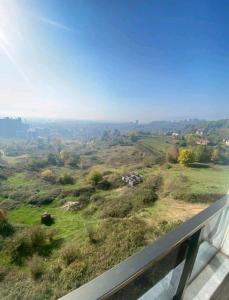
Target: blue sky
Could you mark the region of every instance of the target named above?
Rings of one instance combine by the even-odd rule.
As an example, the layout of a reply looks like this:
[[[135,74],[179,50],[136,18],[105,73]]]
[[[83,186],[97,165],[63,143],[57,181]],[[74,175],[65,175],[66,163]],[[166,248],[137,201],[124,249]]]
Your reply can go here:
[[[115,0],[0,0],[0,116],[9,115],[26,117],[67,118],[120,121],[131,121],[137,119],[143,122],[158,120],[179,119],[196,117],[207,119],[228,118],[229,114],[229,2],[208,0],[193,1]]]

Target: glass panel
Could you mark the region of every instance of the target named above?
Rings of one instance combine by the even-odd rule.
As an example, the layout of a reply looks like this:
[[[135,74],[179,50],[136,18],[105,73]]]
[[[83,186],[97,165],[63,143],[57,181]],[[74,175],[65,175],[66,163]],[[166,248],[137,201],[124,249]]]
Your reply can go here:
[[[226,231],[228,224],[229,216],[229,212],[228,207],[219,213],[208,222],[201,231],[200,244],[198,252],[194,266],[193,271],[190,278],[190,281],[203,270],[203,269],[215,255],[219,250],[221,248]]]
[[[186,251],[187,249],[187,241],[182,244],[166,255],[165,257],[154,264],[138,277],[114,295],[110,298],[113,299],[125,300],[128,299],[134,299],[149,300],[158,299],[162,300],[171,299],[173,295],[175,295],[179,282],[180,277],[183,269]]]

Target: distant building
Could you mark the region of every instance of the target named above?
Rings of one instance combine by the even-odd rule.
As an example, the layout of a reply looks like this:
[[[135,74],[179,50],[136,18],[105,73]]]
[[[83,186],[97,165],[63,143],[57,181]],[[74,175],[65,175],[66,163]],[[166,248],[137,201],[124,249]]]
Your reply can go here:
[[[200,140],[199,140],[195,143],[198,145],[205,145],[205,146],[209,144],[211,142],[207,139],[202,139]]]
[[[223,142],[226,146],[229,146],[229,139],[224,139]]]
[[[134,186],[144,181],[142,180],[144,179],[142,175],[141,175],[137,172],[133,172],[127,175],[122,177],[122,181],[123,181],[133,187]]]
[[[173,132],[172,135],[172,137],[177,138],[181,135],[180,134],[175,132]]]

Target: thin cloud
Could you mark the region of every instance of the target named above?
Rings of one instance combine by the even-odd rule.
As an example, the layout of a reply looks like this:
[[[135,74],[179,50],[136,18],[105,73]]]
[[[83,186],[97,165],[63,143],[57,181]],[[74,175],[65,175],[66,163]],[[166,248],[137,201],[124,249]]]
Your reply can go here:
[[[47,18],[41,17],[38,19],[42,22],[54,27],[67,31],[71,32],[75,31],[73,29],[67,26],[60,23]]]

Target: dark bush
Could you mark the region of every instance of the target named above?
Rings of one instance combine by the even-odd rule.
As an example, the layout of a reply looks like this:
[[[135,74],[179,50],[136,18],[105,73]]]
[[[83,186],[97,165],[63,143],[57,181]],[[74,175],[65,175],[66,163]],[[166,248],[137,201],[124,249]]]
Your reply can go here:
[[[62,185],[69,184],[74,184],[74,180],[73,176],[69,175],[71,174],[66,173],[62,175],[59,179],[60,184],[64,184]]]
[[[13,226],[14,225],[12,225],[6,220],[0,220],[0,235],[4,237],[5,237],[9,236],[13,234],[15,230]]]
[[[157,199],[158,201],[158,196],[154,189],[148,189],[146,190],[145,190],[143,195],[142,198],[144,204],[149,204],[154,203]]]
[[[1,209],[0,210],[0,235],[4,237],[5,237],[9,236],[14,233],[14,227],[8,222],[7,217],[5,210]]]
[[[111,183],[107,180],[103,180],[97,184],[97,188],[100,189],[105,190],[109,190],[111,187]]]
[[[46,205],[52,203],[55,198],[51,196],[41,196],[35,195],[31,197],[28,202],[30,204],[39,206],[42,205]]]

